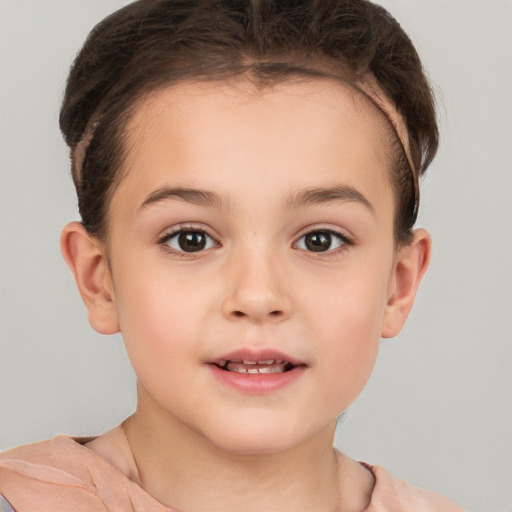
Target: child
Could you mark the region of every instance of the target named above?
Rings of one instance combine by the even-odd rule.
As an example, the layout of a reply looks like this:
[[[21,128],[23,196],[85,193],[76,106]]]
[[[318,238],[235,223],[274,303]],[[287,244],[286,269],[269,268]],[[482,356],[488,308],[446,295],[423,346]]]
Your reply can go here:
[[[356,399],[372,371],[381,337],[394,337],[404,324],[430,257],[430,238],[426,230],[413,230],[419,203],[418,179],[435,155],[438,137],[433,99],[417,55],[409,39],[385,10],[363,0],[243,1],[139,0],[111,15],[93,30],[71,70],[61,113],[61,127],[71,151],[72,169],[82,221],[68,224],[62,233],[62,252],[75,277],[93,328],[106,335],[120,331],[138,380],[138,410],[116,428],[97,438],[77,439],[63,436],[6,452],[0,456],[0,492],[13,510],[276,511],[456,511],[460,508],[441,497],[392,478],[384,469],[357,462],[331,448],[338,415]]]

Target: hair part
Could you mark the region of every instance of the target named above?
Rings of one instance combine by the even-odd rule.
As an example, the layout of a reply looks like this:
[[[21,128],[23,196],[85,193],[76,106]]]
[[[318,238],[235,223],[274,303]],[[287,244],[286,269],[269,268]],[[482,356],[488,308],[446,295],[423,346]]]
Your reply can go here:
[[[384,9],[366,0],[296,0],[138,0],[107,17],[92,30],[70,71],[60,116],[60,127],[72,153],[73,174],[82,221],[89,233],[101,239],[105,239],[108,228],[108,208],[127,155],[125,127],[134,110],[148,94],[177,83],[188,81],[223,81],[244,78],[261,88],[284,81],[299,78],[331,77],[350,82],[367,73],[371,73],[405,119],[415,167],[419,175],[423,175],[437,151],[438,135],[433,94],[414,46],[395,19]],[[392,167],[391,178],[396,198],[395,237],[399,244],[409,243],[412,235],[414,193],[408,161],[395,135],[391,140]]]

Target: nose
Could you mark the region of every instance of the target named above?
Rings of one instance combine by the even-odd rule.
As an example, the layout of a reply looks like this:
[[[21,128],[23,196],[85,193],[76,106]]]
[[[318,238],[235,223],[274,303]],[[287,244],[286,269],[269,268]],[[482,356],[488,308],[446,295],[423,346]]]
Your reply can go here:
[[[244,319],[253,323],[278,322],[285,320],[290,314],[290,301],[284,286],[284,274],[276,256],[253,248],[234,255],[230,262],[225,262],[229,270],[225,276],[225,294],[222,306],[223,314],[231,320]]]

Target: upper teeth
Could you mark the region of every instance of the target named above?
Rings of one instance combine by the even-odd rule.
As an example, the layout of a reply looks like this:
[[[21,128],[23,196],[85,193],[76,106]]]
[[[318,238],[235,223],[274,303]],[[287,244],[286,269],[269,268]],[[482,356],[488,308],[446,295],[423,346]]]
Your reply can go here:
[[[254,374],[261,373],[280,373],[292,368],[288,361],[268,359],[270,360],[253,361],[255,360],[235,360],[219,361],[218,365],[224,370],[237,372]]]
[[[222,360],[218,362],[218,365],[223,367],[224,366],[228,363],[236,363],[250,365],[255,365],[257,364],[264,365],[281,364],[286,362],[282,360],[264,360],[260,361],[248,360]]]
[[[285,371],[283,364],[279,366],[271,366],[256,368],[228,368],[228,371],[232,371],[242,373],[252,374],[267,373],[281,373]]]

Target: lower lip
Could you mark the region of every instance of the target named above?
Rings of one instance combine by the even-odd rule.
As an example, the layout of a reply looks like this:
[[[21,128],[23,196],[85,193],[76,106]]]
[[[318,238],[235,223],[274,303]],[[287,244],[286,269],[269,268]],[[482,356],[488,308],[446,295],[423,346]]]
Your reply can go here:
[[[213,364],[209,364],[211,370],[215,378],[224,384],[238,391],[253,394],[267,394],[278,391],[293,383],[302,376],[305,370],[305,365],[297,366],[286,372],[270,374],[250,374],[223,370]]]

